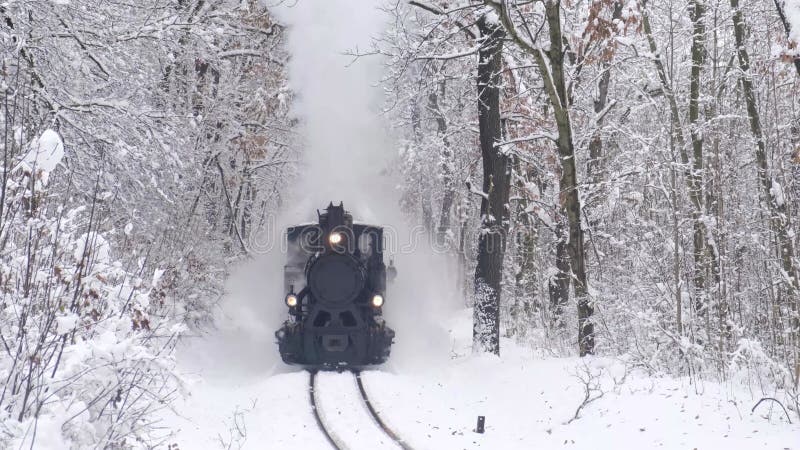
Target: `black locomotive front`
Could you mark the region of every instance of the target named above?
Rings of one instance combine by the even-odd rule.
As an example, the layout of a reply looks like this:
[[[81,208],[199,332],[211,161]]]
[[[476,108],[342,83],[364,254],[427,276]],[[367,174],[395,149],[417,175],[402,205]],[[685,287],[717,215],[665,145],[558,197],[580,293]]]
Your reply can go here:
[[[280,352],[283,362],[317,368],[337,369],[347,367],[360,367],[386,362],[395,332],[383,322],[382,309],[386,293],[387,268],[383,261],[383,229],[375,226],[354,223],[351,215],[345,211],[342,204],[335,206],[331,203],[322,214],[318,212],[318,223],[295,226],[287,229],[287,263],[285,267],[285,302],[289,309],[289,318],[276,333]],[[390,266],[387,271],[392,278],[395,269]]]

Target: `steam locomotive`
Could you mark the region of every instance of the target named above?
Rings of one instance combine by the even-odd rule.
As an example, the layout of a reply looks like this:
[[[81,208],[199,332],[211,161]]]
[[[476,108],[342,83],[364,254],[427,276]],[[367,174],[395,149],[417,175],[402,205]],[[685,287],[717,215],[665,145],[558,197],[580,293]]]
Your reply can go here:
[[[395,332],[384,323],[382,312],[386,294],[387,277],[392,280],[397,272],[391,263],[388,268],[383,262],[383,228],[375,226],[353,223],[352,215],[344,209],[343,204],[336,206],[331,203],[322,213],[317,210],[318,222],[290,227],[286,236],[287,263],[284,268],[285,300],[289,315],[283,326],[275,332],[281,357],[284,363],[318,369],[333,369],[356,368],[383,363],[388,359]]]

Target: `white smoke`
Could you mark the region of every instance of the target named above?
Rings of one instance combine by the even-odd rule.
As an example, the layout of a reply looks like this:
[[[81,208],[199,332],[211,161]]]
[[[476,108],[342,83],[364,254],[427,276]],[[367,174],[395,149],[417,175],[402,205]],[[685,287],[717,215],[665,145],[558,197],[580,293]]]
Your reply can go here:
[[[292,4],[283,4],[274,11],[289,27],[288,41],[290,49],[289,84],[296,96],[293,112],[301,121],[300,131],[304,147],[304,161],[297,184],[291,187],[295,206],[288,212],[304,219],[315,218],[309,214],[333,201],[343,201],[347,209],[357,213],[362,220],[382,220],[378,215],[385,207],[384,203],[396,204],[392,182],[385,175],[385,169],[392,154],[392,142],[381,114],[382,92],[378,85],[382,71],[382,59],[374,56],[357,58],[353,55],[370,49],[373,38],[382,33],[388,17],[372,2],[360,0],[299,0]]]

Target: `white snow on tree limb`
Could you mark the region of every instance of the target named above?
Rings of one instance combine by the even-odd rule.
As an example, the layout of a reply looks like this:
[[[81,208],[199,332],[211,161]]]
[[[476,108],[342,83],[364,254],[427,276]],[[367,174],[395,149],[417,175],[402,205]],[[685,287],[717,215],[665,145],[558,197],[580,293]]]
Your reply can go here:
[[[57,333],[61,335],[62,334],[66,334],[74,329],[79,319],[78,315],[73,313],[68,313],[63,316],[59,316],[56,318],[57,328]]]
[[[800,46],[800,0],[785,0],[784,6],[785,10],[785,14],[790,26],[789,38],[798,46]]]
[[[776,205],[781,206],[785,205],[785,198],[783,190],[781,184],[777,180],[773,179],[772,182],[772,186],[770,189],[770,193]]]
[[[80,261],[85,257],[95,262],[110,263],[110,245],[104,237],[98,233],[92,232],[93,233],[84,234],[79,238],[73,254],[75,261]],[[88,243],[88,252],[85,251],[87,246]]]
[[[64,157],[64,145],[58,133],[51,129],[47,129],[42,133],[40,137],[32,141],[28,147],[28,151],[22,159],[12,171],[22,170],[27,173],[31,173],[35,170],[42,174],[42,183],[47,184],[49,173],[54,170]]]

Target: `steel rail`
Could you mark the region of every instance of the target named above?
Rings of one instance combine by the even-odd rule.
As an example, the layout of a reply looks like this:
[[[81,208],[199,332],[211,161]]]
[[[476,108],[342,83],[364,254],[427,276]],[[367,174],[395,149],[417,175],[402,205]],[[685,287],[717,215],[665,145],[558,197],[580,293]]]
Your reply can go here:
[[[369,398],[362,380],[360,371],[355,371],[354,373],[361,396],[361,398],[370,414],[375,422],[382,430],[385,434],[404,450],[414,450],[410,446],[391,429],[386,424],[382,419],[373,405]]]

